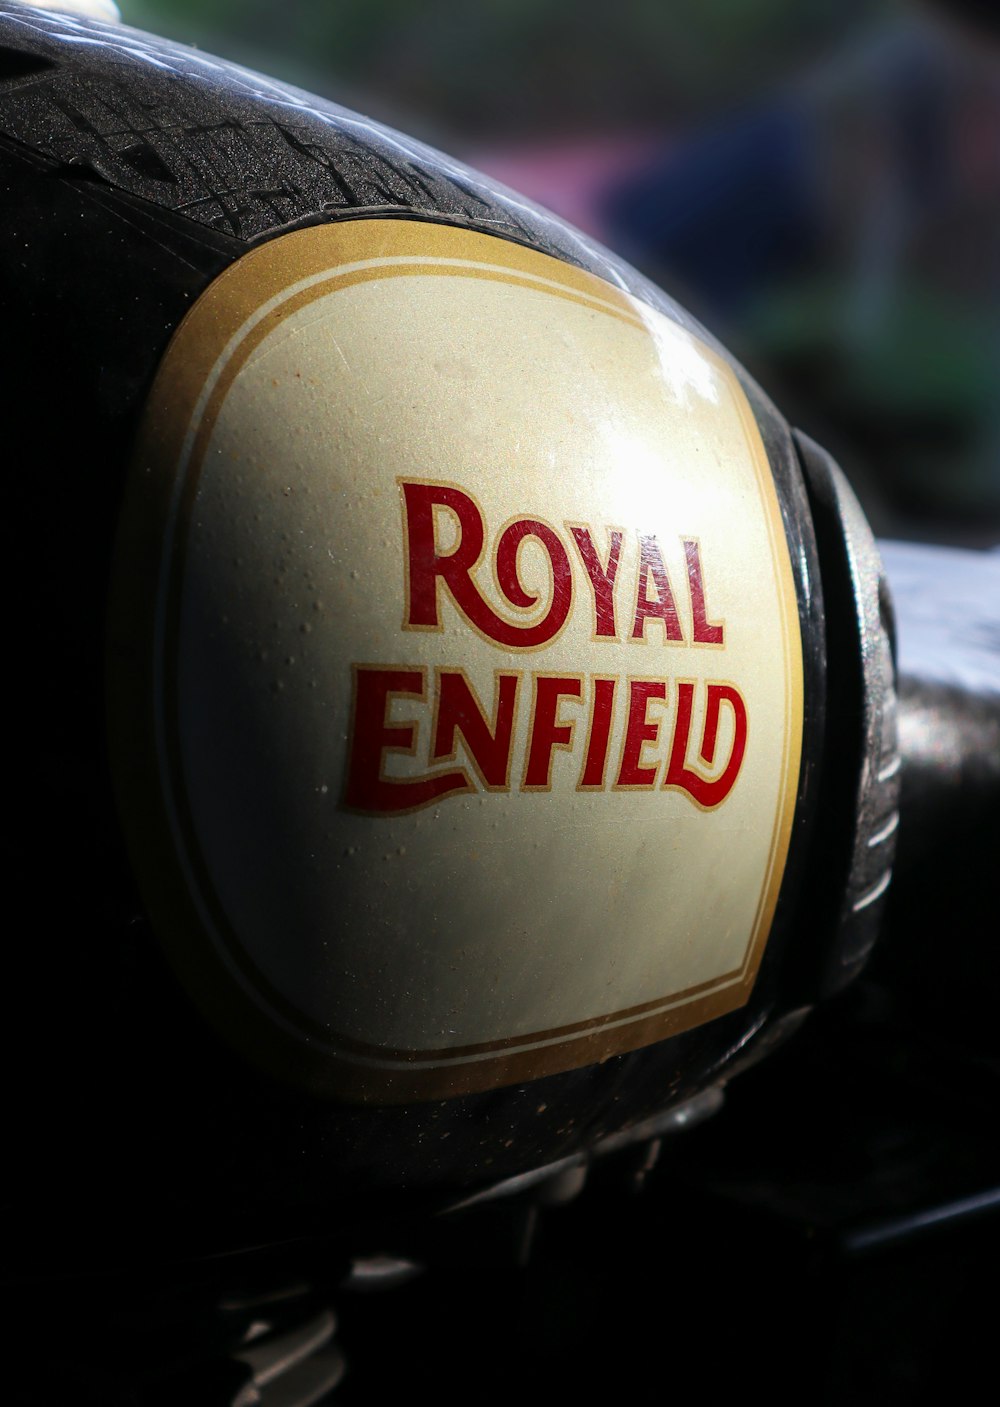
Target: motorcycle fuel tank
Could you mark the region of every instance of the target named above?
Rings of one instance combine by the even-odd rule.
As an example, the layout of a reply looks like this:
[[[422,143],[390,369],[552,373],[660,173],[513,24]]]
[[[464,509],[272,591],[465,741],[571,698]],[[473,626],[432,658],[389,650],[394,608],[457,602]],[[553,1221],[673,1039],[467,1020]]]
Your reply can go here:
[[[29,1156],[12,1176],[23,1198],[52,1187],[54,1148],[77,1149],[68,1222],[85,1198],[123,1236],[130,1208],[156,1195],[165,1232],[217,1245],[361,1215],[380,1216],[404,1194],[438,1203],[590,1147],[713,1086],[864,961],[892,848],[870,843],[893,810],[893,711],[887,609],[871,537],[835,466],[792,431],[738,364],[673,301],[579,233],[441,155],[310,95],[133,30],[5,5],[0,13],[3,290],[16,355],[4,389],[11,439],[31,446],[7,556],[33,605],[15,624],[18,656],[34,683],[15,764],[25,891],[44,896],[43,941],[21,945],[21,987],[38,998],[11,1026],[12,1050],[33,1049],[33,1074],[14,1099]]]

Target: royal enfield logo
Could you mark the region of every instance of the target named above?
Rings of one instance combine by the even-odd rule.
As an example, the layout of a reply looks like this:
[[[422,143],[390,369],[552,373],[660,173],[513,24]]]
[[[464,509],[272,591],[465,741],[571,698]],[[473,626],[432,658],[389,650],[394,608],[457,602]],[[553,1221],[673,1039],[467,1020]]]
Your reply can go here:
[[[698,807],[719,807],[735,785],[747,745],[747,706],[737,686],[723,681],[676,679],[659,678],[627,678],[497,669],[492,700],[481,701],[461,666],[428,668],[356,664],[345,803],[371,813],[400,813],[473,791],[549,791],[551,784],[554,749],[573,751],[580,761],[576,785],[579,790],[661,788],[682,790]],[[539,651],[561,634],[574,607],[574,576],[582,573],[590,598],[576,607],[588,614],[594,642],[645,644],[651,635],[663,644],[724,647],[725,623],[709,621],[699,540],[681,538],[686,569],[684,622],[656,535],[604,529],[603,558],[590,526],[565,523],[563,533],[539,518],[517,517],[502,527],[492,548],[492,578],[509,611],[533,612],[537,619],[511,619],[497,612],[475,579],[489,542],[484,513],[472,496],[453,485],[400,481],[404,520],[405,630],[442,631],[441,616],[448,603],[482,639],[506,650]],[[549,581],[544,603],[522,583],[518,569],[520,550],[532,540],[540,545]],[[527,747],[512,783],[514,733],[519,709],[528,709]],[[390,722],[389,714],[397,698],[427,705],[423,721]],[[405,777],[386,775],[385,762],[389,752],[418,759],[418,771]],[[697,767],[689,764],[695,696],[701,691],[703,703]],[[438,512],[450,514],[457,530],[454,545],[443,551],[437,526]],[[620,683],[628,695],[623,728],[613,737],[616,695]],[[717,756],[723,708],[731,710],[731,733],[725,758]],[[662,759],[658,755],[667,704],[673,705],[668,745]],[[616,592],[620,572],[627,612],[620,631]],[[441,768],[455,760],[460,742],[469,766]]]
[[[365,220],[284,235],[238,260],[204,293],[175,336],[152,392],[124,513],[112,634],[112,730],[123,816],[148,904],[179,973],[214,1021],[253,1056],[357,1099],[433,1098],[573,1068],[701,1024],[748,1001],[778,896],[795,805],[802,715],[800,639],[789,557],[768,462],[746,396],[729,367],[686,328],[587,273],[505,241],[441,225]]]

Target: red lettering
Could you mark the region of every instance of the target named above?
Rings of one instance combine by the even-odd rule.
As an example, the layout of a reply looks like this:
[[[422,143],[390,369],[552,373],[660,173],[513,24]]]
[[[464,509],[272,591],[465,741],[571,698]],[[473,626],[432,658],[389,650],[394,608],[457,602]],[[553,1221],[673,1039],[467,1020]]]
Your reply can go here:
[[[480,596],[469,575],[481,558],[485,540],[483,517],[474,500],[458,489],[445,485],[403,483],[406,523],[408,586],[406,625],[411,628],[439,628],[437,589],[438,577],[444,582],[458,606],[468,614],[470,605],[475,610]],[[460,527],[459,540],[452,553],[438,554],[435,533],[435,508],[441,506],[454,513]]]
[[[656,766],[651,767],[642,765],[642,753],[645,743],[656,743],[661,721],[650,722],[646,719],[650,699],[666,700],[667,687],[664,681],[632,680],[630,684],[629,708],[617,786],[652,787],[656,779]]]
[[[684,539],[684,546],[687,568],[693,624],[693,643],[723,645],[724,637],[724,627],[722,623],[712,623],[708,620],[699,544],[696,540]]]
[[[607,568],[601,563],[589,529],[585,527],[571,527],[571,533],[587,573],[594,600],[596,638],[617,638],[613,592],[619,564],[622,541],[622,532],[615,530],[611,532]]]
[[[612,678],[598,678],[593,681],[594,692],[591,717],[590,731],[584,768],[579,785],[581,789],[601,789],[604,785],[606,762],[613,716],[613,708],[616,680]]]
[[[440,628],[436,582],[440,579],[465,617],[490,640],[508,648],[530,648],[545,644],[556,636],[566,621],[572,601],[572,581],[568,555],[556,533],[549,526],[534,519],[521,519],[507,526],[497,547],[497,576],[502,592],[513,605],[530,608],[539,599],[525,592],[516,573],[519,544],[529,535],[541,541],[548,555],[552,577],[552,600],[544,618],[532,624],[512,623],[497,615],[476,586],[471,574],[481,559],[485,541],[484,517],[471,497],[451,485],[402,483],[404,499],[407,543],[407,610],[404,624],[410,628]],[[459,521],[460,534],[458,543],[451,553],[439,554],[435,534],[435,508],[441,506],[451,510]]]
[[[344,802],[351,809],[373,813],[401,812],[421,807],[450,794],[475,790],[468,776],[462,769],[411,779],[394,779],[384,776],[383,761],[385,754],[395,752],[412,755],[416,747],[417,724],[410,722],[389,725],[387,718],[394,697],[425,698],[425,671],[355,666],[353,716]]]
[[[488,723],[477,698],[466,678],[460,671],[442,671],[438,673],[436,715],[432,759],[454,758],[456,748],[456,734],[460,733],[471,761],[476,768],[485,787],[492,790],[505,789],[509,784],[509,767],[519,679],[517,674],[498,675],[492,725]]]
[[[527,608],[537,604],[538,596],[527,593],[520,582],[517,569],[519,550],[526,538],[533,537],[541,542],[549,558],[552,586],[552,600],[546,616],[534,626],[514,626],[501,622],[507,634],[505,639],[495,634],[491,637],[504,644],[514,643],[523,646],[545,644],[560,631],[568,616],[572,600],[572,575],[567,551],[554,529],[539,520],[525,518],[514,521],[504,529],[497,544],[496,557],[497,580],[504,595],[515,606]]]
[[[662,620],[667,641],[683,642],[683,636],[670,583],[657,540],[654,536],[640,536],[640,562],[637,585],[637,595],[632,635],[633,639],[644,639],[646,620],[651,619]],[[650,577],[656,594],[652,600],[648,595]]]
[[[552,753],[555,747],[568,748],[572,746],[573,724],[561,724],[557,718],[561,698],[582,698],[582,682],[579,678],[538,675],[535,679],[535,694],[529,750],[523,785],[524,789],[548,789],[551,782]]]
[[[682,682],[677,685],[677,716],[664,787],[675,787],[688,793],[698,805],[708,809],[718,806],[731,792],[740,771],[746,748],[748,729],[746,706],[738,690],[729,684],[708,683],[704,730],[699,751],[701,759],[710,766],[714,764],[721,705],[726,702],[733,710],[734,734],[730,756],[721,774],[715,778],[706,778],[686,764],[693,706],[694,683]]]

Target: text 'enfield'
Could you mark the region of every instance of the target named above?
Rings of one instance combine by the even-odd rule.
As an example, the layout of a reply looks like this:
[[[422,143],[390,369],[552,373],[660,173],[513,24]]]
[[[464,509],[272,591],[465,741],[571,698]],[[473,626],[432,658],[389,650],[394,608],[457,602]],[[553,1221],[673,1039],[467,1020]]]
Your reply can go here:
[[[448,612],[481,641],[466,660],[447,665],[355,663],[344,802],[354,810],[392,815],[472,792],[547,792],[567,785],[583,792],[673,790],[704,810],[721,806],[737,782],[748,743],[747,703],[736,682],[684,676],[687,651],[708,648],[725,654],[725,615],[714,615],[698,538],[679,535],[685,571],[672,579],[657,535],[573,521],[556,526],[539,517],[515,517],[490,532],[485,513],[470,493],[452,484],[401,480],[403,632],[443,633]],[[609,666],[583,671],[519,667],[543,664],[546,648],[558,640],[578,613],[585,613],[592,662]],[[492,689],[476,690],[465,665],[481,662],[492,646]],[[672,646],[673,657],[627,647]],[[655,658],[670,658],[680,669],[649,668]],[[572,765],[554,766],[559,753],[572,753]],[[488,595],[482,584],[488,570],[494,590]]]

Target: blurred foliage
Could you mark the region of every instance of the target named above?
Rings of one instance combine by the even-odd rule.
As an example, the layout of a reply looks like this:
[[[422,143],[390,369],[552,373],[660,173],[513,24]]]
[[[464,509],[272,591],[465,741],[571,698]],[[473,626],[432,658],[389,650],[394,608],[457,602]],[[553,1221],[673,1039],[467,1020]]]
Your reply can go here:
[[[377,116],[403,112],[435,130],[458,132],[475,140],[634,126],[671,121],[749,98],[828,53],[841,39],[894,7],[891,0],[629,0],[613,5],[595,0],[427,0],[418,6],[403,0],[121,0],[125,21],[206,47],[349,101],[363,93]]]
[[[951,102],[949,58],[931,43],[928,60],[906,68],[906,33],[920,27],[921,10],[947,11],[947,0],[619,0],[425,0],[419,5],[398,0],[119,0],[127,22],[207,49],[315,91],[489,166],[490,154],[589,148],[596,137],[659,142],[666,159],[702,134],[737,133],[748,117],[791,99],[792,128],[814,123],[808,170],[821,172],[827,188],[823,255],[810,273],[790,266],[759,282],[749,306],[731,323],[715,327],[796,419],[840,455],[881,532],[940,532],[957,514],[992,541],[988,519],[1000,509],[1000,422],[994,372],[999,327],[992,257],[962,255],[960,248],[996,249],[996,218],[975,193],[960,193],[966,137],[991,118],[958,107],[950,132],[941,124]],[[873,293],[858,259],[882,230],[883,216],[909,181],[912,152],[921,172],[946,156],[959,174],[941,197],[947,207],[911,210]],[[769,240],[797,219],[795,184],[758,195],[768,175],[768,150],[738,158],[759,163],[742,182],[746,199],[773,203]],[[646,258],[629,248],[630,256],[699,312],[698,296],[712,292],[711,269],[701,289],[659,258],[653,229]],[[751,239],[744,216],[730,212],[712,227],[712,239],[743,256]],[[918,257],[926,236],[951,219],[960,236],[929,264]],[[823,108],[824,95],[843,91],[855,127]],[[678,199],[706,199],[696,179],[696,190],[673,190],[660,214],[667,223]],[[717,177],[727,189],[741,185],[736,170]],[[923,99],[942,88],[941,112]],[[909,134],[896,151],[893,123]],[[658,180],[654,158],[645,180]],[[923,144],[938,130],[926,160]],[[969,288],[952,288],[961,273]],[[713,268],[727,268],[722,251]]]
[[[806,361],[823,366],[830,394],[856,408],[865,408],[901,419],[923,417],[967,423],[995,403],[996,381],[990,323],[966,308],[921,286],[901,288],[896,299],[874,326],[860,333],[844,315],[852,301],[852,291],[842,283],[829,279],[783,289],[750,310],[741,332],[759,354],[777,365],[788,366]]]

